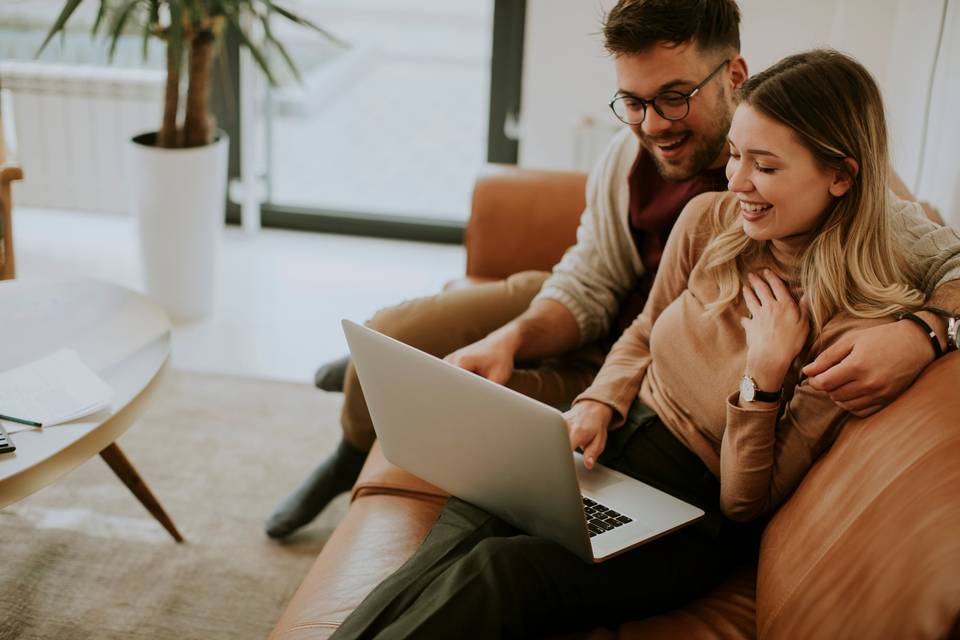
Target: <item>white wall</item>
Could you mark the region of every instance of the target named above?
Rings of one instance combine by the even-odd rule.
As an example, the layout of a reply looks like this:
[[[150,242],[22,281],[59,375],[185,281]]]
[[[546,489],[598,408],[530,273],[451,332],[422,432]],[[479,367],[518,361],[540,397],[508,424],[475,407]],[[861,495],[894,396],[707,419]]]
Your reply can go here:
[[[944,0],[809,0],[803,4],[792,0],[740,0],[742,15],[742,51],[752,73],[761,70],[787,54],[819,46],[831,46],[856,56],[874,73],[885,96],[894,166],[915,193],[937,205],[952,224],[960,226],[960,127],[954,114],[960,110],[960,79],[955,71],[960,63],[960,8],[952,1],[934,87],[934,101],[922,177],[918,175],[922,145],[922,126]],[[616,0],[528,0],[523,85],[519,163],[530,168],[585,169],[600,147],[596,139],[605,140],[619,126],[606,106],[616,87],[613,64],[603,51],[600,31],[603,12],[613,6]]]
[[[604,12],[615,5],[615,0],[528,0],[526,6],[525,41],[520,122],[519,165],[531,167],[564,169],[576,167],[576,129],[588,120],[614,128],[618,123],[606,106],[617,88],[612,62],[603,49],[600,31]]]

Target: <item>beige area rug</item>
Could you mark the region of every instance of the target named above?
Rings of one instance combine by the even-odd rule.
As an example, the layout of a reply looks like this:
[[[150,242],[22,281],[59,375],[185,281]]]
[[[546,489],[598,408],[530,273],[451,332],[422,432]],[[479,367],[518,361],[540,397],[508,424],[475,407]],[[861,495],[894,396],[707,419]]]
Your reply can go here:
[[[0,512],[0,639],[226,639],[265,638],[347,507],[347,496],[340,496],[319,519],[281,545],[270,541],[262,531],[263,522],[276,501],[290,491],[339,440],[338,420],[342,394],[326,394],[308,386],[173,371],[145,415],[118,442],[177,525],[187,542],[178,546],[98,456],[46,488]]]

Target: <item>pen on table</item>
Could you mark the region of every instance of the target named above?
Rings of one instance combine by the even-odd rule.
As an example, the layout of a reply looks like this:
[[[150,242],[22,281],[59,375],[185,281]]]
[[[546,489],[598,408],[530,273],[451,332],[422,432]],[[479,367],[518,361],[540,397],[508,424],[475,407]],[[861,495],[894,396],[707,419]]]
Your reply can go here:
[[[33,421],[0,414],[0,420],[4,420],[35,427],[42,427],[42,423],[37,422]]]

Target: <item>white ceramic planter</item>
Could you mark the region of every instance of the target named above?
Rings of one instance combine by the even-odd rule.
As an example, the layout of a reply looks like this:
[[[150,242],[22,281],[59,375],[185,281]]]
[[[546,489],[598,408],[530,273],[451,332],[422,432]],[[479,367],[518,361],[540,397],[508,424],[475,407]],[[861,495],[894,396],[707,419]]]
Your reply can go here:
[[[144,134],[134,137],[128,146],[128,169],[131,211],[138,219],[142,263],[148,294],[163,306],[174,319],[193,320],[206,316],[212,308],[218,247],[225,216],[228,155],[228,136],[221,130],[216,141],[204,147],[181,149],[167,149],[151,146],[156,134]]]

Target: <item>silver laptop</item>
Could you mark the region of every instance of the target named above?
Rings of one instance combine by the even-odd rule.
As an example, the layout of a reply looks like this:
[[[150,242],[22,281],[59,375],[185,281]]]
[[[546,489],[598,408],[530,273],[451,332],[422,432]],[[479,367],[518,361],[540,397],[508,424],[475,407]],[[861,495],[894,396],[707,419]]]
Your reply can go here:
[[[564,419],[558,410],[355,323],[343,319],[342,324],[385,459],[456,496],[489,511],[525,532],[555,541],[588,562],[600,562],[700,519],[704,511],[621,473],[598,464],[587,471],[579,454],[572,453]]]

